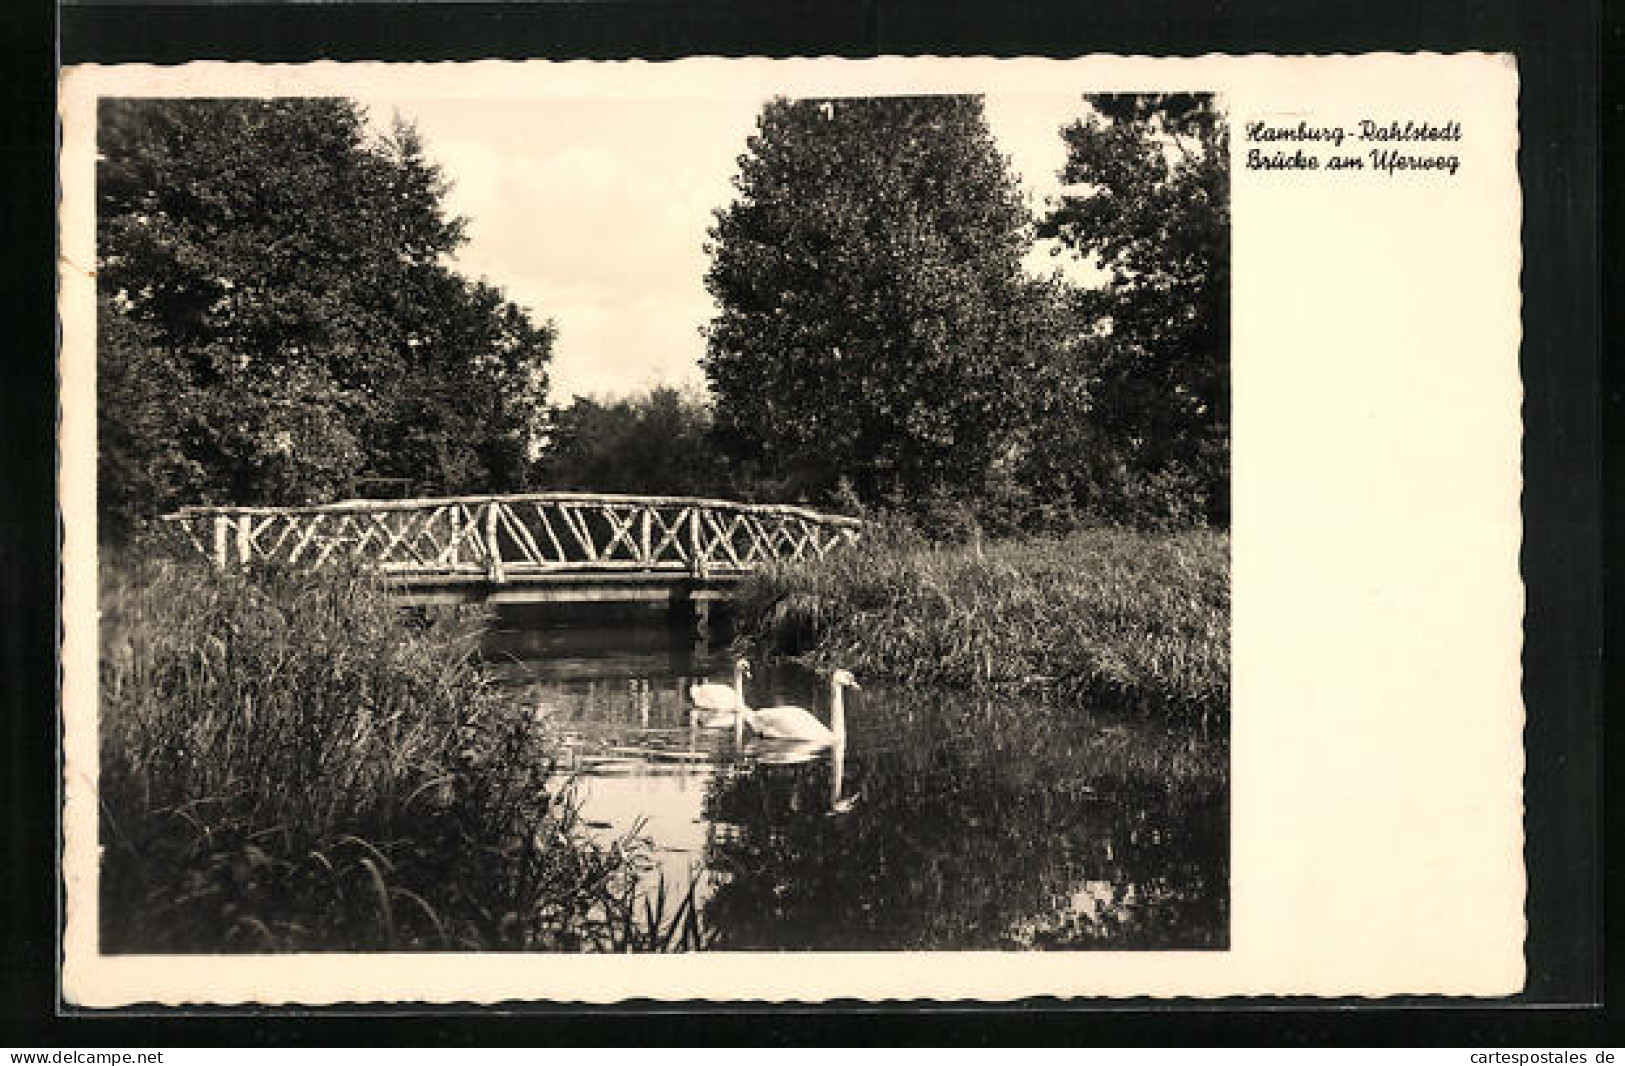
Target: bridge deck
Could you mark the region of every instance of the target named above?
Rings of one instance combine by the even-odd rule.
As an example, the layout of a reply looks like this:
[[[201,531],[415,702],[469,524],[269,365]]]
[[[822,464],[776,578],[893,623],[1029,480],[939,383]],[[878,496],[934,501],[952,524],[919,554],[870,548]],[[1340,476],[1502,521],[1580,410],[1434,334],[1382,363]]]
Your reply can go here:
[[[743,575],[720,576],[698,579],[679,573],[666,572],[648,573],[553,572],[511,576],[499,585],[480,574],[417,575],[399,580],[399,597],[403,603],[416,604],[481,602],[495,604],[552,603],[663,603],[676,606],[686,603],[703,603],[727,598]]]

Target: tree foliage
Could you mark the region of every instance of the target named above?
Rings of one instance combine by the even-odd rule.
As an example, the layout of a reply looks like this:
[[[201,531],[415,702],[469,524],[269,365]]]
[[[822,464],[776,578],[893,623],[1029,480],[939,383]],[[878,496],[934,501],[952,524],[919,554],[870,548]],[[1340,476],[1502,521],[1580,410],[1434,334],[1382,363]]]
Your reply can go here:
[[[1020,261],[1029,244],[1028,214],[986,125],[979,97],[775,100],[766,105],[739,165],[736,200],[718,213],[711,234],[708,286],[720,309],[708,330],[704,367],[716,398],[718,442],[735,461],[779,475],[788,495],[820,500],[849,483],[864,500],[980,494],[1006,451],[1021,412],[1009,384],[1027,357],[1023,338],[1027,285]]]
[[[766,107],[739,163],[736,200],[716,215],[707,281],[720,311],[709,327],[705,369],[717,398],[716,433],[730,459],[781,477],[787,494],[823,500],[849,482],[864,501],[894,501],[939,526],[960,512],[993,529],[1123,521],[1159,524],[1228,521],[1228,355],[1229,235],[1226,125],[1211,96],[1189,94],[1088,96],[1085,117],[1064,129],[1067,191],[1034,231],[976,99],[963,97],[774,101]],[[1027,275],[1021,265],[1037,234],[1103,270],[1108,284],[1095,289]]]
[[[549,489],[676,495],[733,495],[737,489],[732,469],[712,443],[712,410],[703,395],[662,385],[640,395],[611,399],[579,396],[554,412],[550,444],[538,470],[538,479]]]
[[[1107,272],[1111,283],[1101,291],[1077,294],[1075,319],[1087,324],[1078,344],[1088,369],[1088,416],[1063,430],[1058,446],[1088,458],[1071,475],[1076,490],[1094,512],[1118,518],[1229,522],[1229,335],[1230,251],[1228,127],[1212,96],[1205,94],[1104,94],[1087,96],[1088,114],[1061,131],[1068,155],[1062,176],[1071,188],[1040,223],[1039,230]]]
[[[358,105],[341,99],[115,99],[102,102],[98,126],[98,346],[101,515],[112,536],[151,515],[187,502],[300,503],[350,494],[364,477],[406,477],[420,492],[519,488],[538,439],[553,334],[487,284],[460,278],[445,262],[464,240],[464,223],[443,209],[447,185],[412,128],[398,122],[389,136],[372,137]]]

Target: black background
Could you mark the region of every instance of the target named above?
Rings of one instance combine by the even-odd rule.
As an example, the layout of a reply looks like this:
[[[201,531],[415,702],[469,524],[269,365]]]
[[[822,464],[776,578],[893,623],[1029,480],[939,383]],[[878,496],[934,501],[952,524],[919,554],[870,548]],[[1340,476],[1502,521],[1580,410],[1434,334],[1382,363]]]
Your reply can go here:
[[[1605,557],[1601,505],[1625,500],[1625,476],[1603,467],[1601,429],[1625,416],[1618,380],[1599,381],[1598,117],[1610,142],[1621,130],[1619,13],[1549,0],[1382,0],[1357,6],[1288,0],[1121,4],[883,0],[445,4],[72,4],[60,10],[36,0],[0,5],[0,79],[7,172],[0,402],[0,724],[0,800],[7,850],[0,886],[4,908],[0,1045],[57,1047],[198,1045],[690,1043],[1041,1044],[1298,1044],[1619,1045],[1618,1013],[1585,1006],[1603,1000],[1602,708],[1620,702],[1618,676],[1602,673],[1604,561],[1620,557],[1611,525]],[[642,1012],[526,1007],[469,1014],[361,1007],[272,1016],[265,1011],[65,1013],[57,996],[58,881],[56,664],[54,55],[58,30],[62,63],[237,60],[681,57],[685,55],[1074,55],[1506,50],[1519,56],[1524,235],[1525,527],[1529,985],[1525,995],[1496,1005],[1431,998],[1360,1004],[1269,1000],[1193,1003],[1032,1001],[993,1009],[970,1004],[844,1005],[806,1009],[646,1005]],[[1615,269],[1607,280],[1609,337],[1619,337],[1624,294]]]

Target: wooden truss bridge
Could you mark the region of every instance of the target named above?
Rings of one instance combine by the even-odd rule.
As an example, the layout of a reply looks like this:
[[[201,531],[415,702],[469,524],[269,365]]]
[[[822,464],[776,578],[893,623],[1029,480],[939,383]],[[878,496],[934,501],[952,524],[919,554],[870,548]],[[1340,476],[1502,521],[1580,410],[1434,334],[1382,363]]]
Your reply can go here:
[[[260,562],[320,568],[354,560],[376,567],[401,587],[406,598],[416,602],[471,600],[502,602],[681,600],[706,601],[723,596],[734,582],[763,563],[818,558],[857,538],[860,521],[789,505],[753,504],[697,498],[548,493],[411,500],[357,500],[303,507],[191,506],[164,518],[186,542],[222,567]]]

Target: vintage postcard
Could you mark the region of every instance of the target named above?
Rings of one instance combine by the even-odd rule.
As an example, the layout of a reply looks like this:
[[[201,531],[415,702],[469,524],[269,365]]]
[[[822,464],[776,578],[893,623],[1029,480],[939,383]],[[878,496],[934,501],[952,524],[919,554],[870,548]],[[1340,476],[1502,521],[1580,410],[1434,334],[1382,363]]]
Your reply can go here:
[[[65,999],[80,1006],[341,1002],[1007,1000],[1023,997],[1510,995],[1523,987],[1518,69],[1507,55],[1383,55],[1320,57],[786,60],[75,67],[62,75],[61,205]]]

